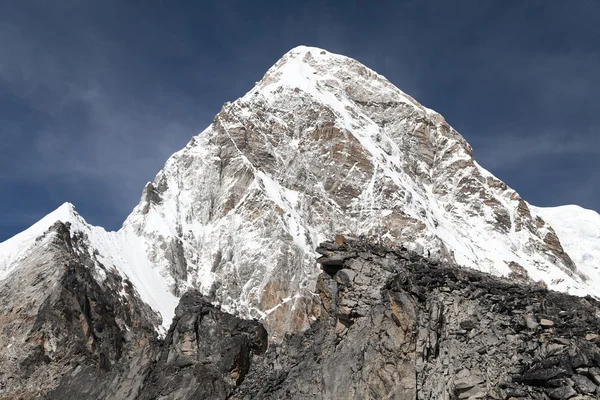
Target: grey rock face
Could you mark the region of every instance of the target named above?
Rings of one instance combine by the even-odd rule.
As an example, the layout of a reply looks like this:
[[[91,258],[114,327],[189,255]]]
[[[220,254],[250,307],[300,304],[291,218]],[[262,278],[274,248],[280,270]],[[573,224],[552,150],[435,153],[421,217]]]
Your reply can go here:
[[[325,272],[320,275],[317,286],[323,303],[323,314],[307,332],[288,335],[280,345],[271,345],[263,358],[255,360],[246,379],[231,398],[240,399],[259,398],[328,399],[370,398],[415,399],[494,399],[596,398],[600,396],[594,377],[600,362],[600,347],[586,339],[586,333],[600,330],[600,304],[593,299],[572,297],[533,285],[520,284],[481,273],[438,264],[408,253],[360,242],[347,241],[342,246],[325,243],[318,251],[328,255],[320,259]]]
[[[184,254],[183,244],[180,239],[174,238],[165,243],[166,248],[164,252],[165,256],[169,263],[169,271],[175,280],[176,284],[174,285],[173,292],[178,296],[182,295],[179,291],[178,282],[185,282],[187,279],[187,263]]]
[[[155,326],[159,323],[158,316],[138,298],[128,283],[113,271],[105,271],[103,286],[99,285],[92,274],[94,262],[85,245],[85,239],[76,235],[71,237],[68,226],[58,222],[38,240],[41,244],[22,261],[23,266],[0,283],[0,347],[5,350],[0,353],[0,399],[27,399],[39,397],[62,399],[79,398],[84,394],[92,398],[132,398],[140,381],[130,379],[144,373],[139,365],[147,364],[147,360],[154,358],[154,351],[151,345],[156,339]]]
[[[107,271],[102,287],[92,275],[94,262],[85,248],[83,237],[65,235],[69,227],[58,223],[41,239],[43,251],[30,253],[30,267],[12,275],[14,287],[25,284],[19,292],[6,285],[1,292],[2,346],[7,350],[0,355],[0,399],[255,399],[509,399],[534,399],[599,398],[600,348],[592,333],[600,331],[600,304],[592,298],[580,298],[431,261],[405,251],[351,239],[325,243],[317,249],[323,270],[318,279],[318,317],[308,330],[286,335],[280,343],[268,343],[268,334],[260,323],[235,317],[214,306],[196,290],[183,295],[171,327],[163,341],[154,335],[157,318],[118,275]]]

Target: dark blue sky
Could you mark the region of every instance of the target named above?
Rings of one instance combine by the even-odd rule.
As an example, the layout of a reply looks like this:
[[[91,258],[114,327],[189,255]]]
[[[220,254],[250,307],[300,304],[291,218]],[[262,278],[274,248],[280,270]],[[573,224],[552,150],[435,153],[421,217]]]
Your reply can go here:
[[[1,1],[0,7],[0,242],[20,231],[67,200],[91,223],[116,230],[138,201],[145,182],[152,180],[167,158],[208,125],[223,104],[243,95],[283,53],[300,44],[320,47],[358,59],[428,107],[440,112],[473,146],[476,159],[533,204],[545,206],[573,203],[600,211],[600,29],[598,25],[600,2],[589,0],[497,1],[493,0],[356,2],[164,1],[85,1],[81,0],[41,1]]]

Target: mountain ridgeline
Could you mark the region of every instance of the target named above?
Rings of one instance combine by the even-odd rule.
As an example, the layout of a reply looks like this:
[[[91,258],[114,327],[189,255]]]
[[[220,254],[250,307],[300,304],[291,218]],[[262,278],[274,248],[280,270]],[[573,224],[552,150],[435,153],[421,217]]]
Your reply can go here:
[[[123,303],[117,276],[111,285],[99,286],[87,271],[86,258],[79,250],[81,243],[67,244],[64,225],[57,224],[48,233],[55,258],[61,253],[64,266],[54,274],[53,296],[40,305],[34,304],[25,309],[13,306],[12,321],[35,321],[29,331],[12,324],[12,357],[2,359],[3,398],[87,399],[346,399],[350,398],[393,399],[565,399],[569,398],[594,399],[600,395],[600,303],[590,296],[578,297],[547,290],[543,284],[520,282],[430,260],[413,253],[360,240],[338,237],[336,241],[324,242],[317,249],[322,270],[317,279],[315,320],[306,331],[286,334],[279,342],[270,342],[263,324],[228,314],[195,289],[183,294],[168,332],[162,341],[151,327],[156,316],[150,312],[136,312],[137,305]],[[37,260],[31,285],[38,290],[52,283],[43,270],[44,260]],[[123,329],[124,320],[132,327]]]
[[[600,382],[598,334],[600,283],[599,214],[574,206],[535,208],[475,161],[471,147],[438,113],[423,106],[381,76],[355,60],[320,49],[301,46],[286,53],[246,95],[223,107],[208,127],[168,160],[162,170],[143,188],[141,200],[116,233],[89,224],[67,202],[25,231],[0,244],[0,363],[0,398],[94,399],[407,398],[595,398]],[[377,241],[351,239],[362,234]]]

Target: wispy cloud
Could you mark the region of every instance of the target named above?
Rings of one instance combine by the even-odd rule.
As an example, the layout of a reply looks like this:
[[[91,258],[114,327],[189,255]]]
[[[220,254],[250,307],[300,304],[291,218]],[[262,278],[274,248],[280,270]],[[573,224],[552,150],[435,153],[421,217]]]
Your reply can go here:
[[[545,132],[541,133],[529,132],[520,132],[498,133],[492,134],[488,132],[488,135],[479,137],[473,140],[474,156],[478,159],[482,160],[485,165],[492,170],[501,170],[520,169],[524,163],[538,162],[540,158],[552,158],[556,156],[587,157],[598,155],[600,147],[600,137],[593,138],[592,136],[566,132]]]
[[[152,179],[169,155],[183,146],[195,134],[210,122],[214,110],[202,111],[194,107],[194,100],[180,94],[144,88],[144,93],[150,92],[152,96],[141,99],[137,89],[127,84],[128,75],[114,76],[116,71],[96,62],[99,56],[84,51],[62,58],[56,49],[46,49],[39,32],[26,34],[18,27],[3,20],[0,24],[0,85],[9,93],[8,97],[22,108],[22,115],[10,115],[11,122],[0,127],[3,143],[0,150],[3,154],[0,182],[26,181],[49,185],[59,182],[69,182],[77,190],[87,191],[89,185],[102,184],[108,191],[103,201],[111,202],[117,213],[124,215],[133,207],[145,181]],[[111,44],[97,40],[94,51],[109,57]],[[40,118],[39,123],[32,123],[28,117],[32,112]]]

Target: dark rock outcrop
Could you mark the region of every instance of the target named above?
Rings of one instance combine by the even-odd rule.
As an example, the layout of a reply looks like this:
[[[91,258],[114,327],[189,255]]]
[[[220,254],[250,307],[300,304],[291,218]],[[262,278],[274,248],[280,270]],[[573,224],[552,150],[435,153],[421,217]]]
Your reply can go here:
[[[199,292],[194,291],[185,293],[180,302],[171,328],[161,347],[161,351],[152,373],[146,381],[139,400],[162,399],[226,399],[238,384],[242,383],[250,367],[253,355],[265,353],[268,343],[267,332],[259,322],[242,320],[220,310],[208,302]]]

